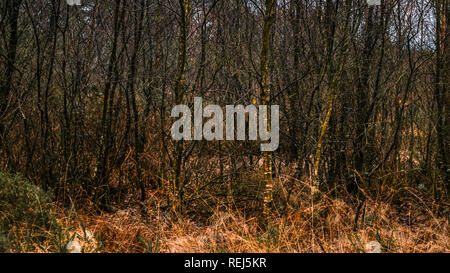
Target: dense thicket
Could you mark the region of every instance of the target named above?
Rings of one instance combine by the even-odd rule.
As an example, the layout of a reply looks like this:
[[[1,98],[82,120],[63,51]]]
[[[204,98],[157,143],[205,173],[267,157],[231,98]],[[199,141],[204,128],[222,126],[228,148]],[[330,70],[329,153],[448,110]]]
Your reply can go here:
[[[260,176],[262,182],[285,176],[293,189],[299,180],[309,179],[323,191],[339,192],[345,190],[353,194],[382,191],[385,184],[400,180],[409,185],[423,187],[439,199],[448,199],[448,160],[449,4],[448,0],[383,0],[381,6],[368,6],[365,0],[281,0],[277,1],[161,0],[82,0],[82,6],[68,6],[64,0],[5,0],[0,2],[0,136],[1,166],[4,171],[22,173],[35,183],[54,192],[58,201],[65,202],[75,198],[93,201],[102,208],[121,201],[129,194],[144,199],[148,189],[160,189],[177,211],[213,194],[226,202],[248,198],[238,191],[251,174],[259,171],[262,157],[272,175]],[[170,110],[177,104],[192,104],[194,96],[202,96],[205,102],[221,105],[278,104],[281,110],[280,149],[273,154],[262,155],[254,142],[174,142],[170,135]],[[265,188],[253,188],[253,196],[262,207]]]

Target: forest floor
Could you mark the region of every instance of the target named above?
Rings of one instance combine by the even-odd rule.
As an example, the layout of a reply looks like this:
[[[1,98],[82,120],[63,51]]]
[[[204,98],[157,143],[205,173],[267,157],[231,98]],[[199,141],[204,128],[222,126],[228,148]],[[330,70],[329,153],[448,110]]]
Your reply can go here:
[[[32,185],[19,176],[10,176],[2,174],[0,178],[0,221],[0,247],[0,252],[46,252],[157,253],[354,253],[370,252],[369,242],[377,241],[381,246],[381,253],[405,253],[450,252],[449,206],[447,201],[435,202],[430,191],[420,187],[416,188],[392,184],[385,186],[379,195],[362,191],[358,198],[341,190],[334,196],[321,192],[312,199],[307,186],[311,183],[298,181],[292,186],[292,179],[278,179],[274,189],[273,213],[269,219],[261,221],[261,195],[251,199],[244,196],[258,193],[258,177],[247,176],[247,181],[234,200],[222,197],[194,199],[186,206],[184,215],[177,220],[169,214],[162,189],[148,190],[146,202],[138,202],[131,193],[108,212],[101,212],[77,201],[78,208],[59,205],[48,198],[40,188]],[[210,189],[210,196],[217,195],[217,191]],[[287,193],[286,188],[292,189]]]
[[[416,189],[405,187],[394,191],[388,200],[378,200],[367,198],[363,205],[359,206],[344,198],[330,198],[324,194],[314,202],[310,200],[299,202],[297,206],[274,212],[266,227],[262,230],[259,218],[245,213],[242,208],[229,208],[232,206],[218,206],[207,216],[201,218],[187,215],[181,220],[173,221],[168,215],[155,201],[160,193],[153,191],[144,206],[136,204],[114,209],[111,213],[94,214],[84,211],[73,212],[69,215],[66,210],[60,210],[58,220],[62,227],[71,227],[68,234],[75,234],[84,252],[131,252],[208,253],[347,253],[359,253],[368,252],[367,244],[372,241],[380,242],[383,252],[399,253],[450,252],[449,225],[449,216],[448,205],[444,208]],[[399,196],[400,202],[393,196]]]

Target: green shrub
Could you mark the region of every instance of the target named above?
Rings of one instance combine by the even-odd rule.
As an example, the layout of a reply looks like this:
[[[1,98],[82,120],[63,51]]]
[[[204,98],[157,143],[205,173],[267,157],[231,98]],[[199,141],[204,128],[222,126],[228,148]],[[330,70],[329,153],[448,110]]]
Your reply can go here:
[[[33,250],[36,246],[40,246],[43,241],[49,238],[51,232],[48,232],[56,227],[56,223],[55,218],[51,210],[52,206],[52,200],[51,195],[45,192],[39,187],[32,184],[20,175],[11,175],[0,172],[0,252],[28,252]]]

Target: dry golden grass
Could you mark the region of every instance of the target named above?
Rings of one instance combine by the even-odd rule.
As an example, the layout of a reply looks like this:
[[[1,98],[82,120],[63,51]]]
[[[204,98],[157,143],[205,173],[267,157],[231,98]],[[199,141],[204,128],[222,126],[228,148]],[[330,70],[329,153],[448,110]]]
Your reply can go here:
[[[377,190],[367,193],[361,190],[359,199],[339,189],[337,197],[322,191],[312,198],[308,179],[293,182],[292,177],[282,177],[277,179],[274,189],[274,208],[272,217],[263,229],[260,218],[260,195],[252,199],[247,197],[255,194],[261,187],[260,176],[257,172],[246,176],[244,181],[235,187],[237,192],[235,201],[231,203],[222,196],[215,199],[214,194],[220,189],[211,189],[207,192],[202,193],[205,198],[195,199],[188,205],[183,218],[174,220],[166,208],[164,194],[158,190],[149,191],[145,203],[132,202],[136,199],[130,194],[120,206],[107,213],[101,213],[90,211],[86,208],[77,211],[55,206],[55,213],[60,229],[56,235],[49,235],[50,239],[35,247],[35,252],[53,252],[63,251],[68,241],[77,241],[82,248],[82,252],[137,253],[147,252],[182,253],[348,253],[368,252],[365,248],[367,243],[376,241],[381,244],[383,253],[413,253],[450,252],[448,204],[444,201],[437,202],[426,192],[391,182],[391,186],[382,185],[384,194],[377,194]],[[247,196],[238,200],[237,196]],[[363,199],[363,206],[358,206]],[[192,185],[194,191],[196,186]]]
[[[438,217],[425,205],[413,207],[414,203],[409,204],[409,210],[401,212],[391,204],[374,200],[367,200],[356,229],[355,224],[356,208],[343,200],[323,197],[312,206],[310,202],[299,202],[299,208],[289,209],[283,214],[275,212],[266,229],[262,229],[256,218],[245,216],[240,210],[216,209],[208,219],[201,221],[190,220],[188,215],[182,220],[173,221],[162,209],[147,209],[144,215],[138,206],[117,210],[112,213],[91,216],[80,214],[69,224],[78,228],[80,234],[80,223],[97,238],[97,248],[93,247],[85,251],[112,252],[155,252],[178,253],[215,253],[219,252],[242,253],[260,253],[264,252],[285,253],[345,253],[364,252],[365,245],[371,241],[377,241],[381,243],[384,252],[394,253],[441,252],[449,252],[450,248],[448,221],[447,217]]]

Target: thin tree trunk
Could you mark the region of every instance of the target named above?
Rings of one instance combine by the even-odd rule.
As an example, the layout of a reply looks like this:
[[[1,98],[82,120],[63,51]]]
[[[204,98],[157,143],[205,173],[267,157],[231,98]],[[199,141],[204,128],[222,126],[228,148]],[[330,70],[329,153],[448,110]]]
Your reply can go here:
[[[7,58],[6,69],[4,76],[5,77],[1,79],[0,94],[0,148],[4,149],[7,154],[9,154],[7,144],[6,146],[5,125],[4,119],[5,119],[9,104],[9,99],[11,91],[13,84],[13,77],[15,69],[16,55],[19,37],[18,36],[18,26],[19,10],[22,0],[16,1],[9,1],[10,8],[8,16],[9,34]]]
[[[260,68],[261,74],[261,105],[268,105],[270,101],[269,63],[270,49],[271,30],[274,19],[276,0],[266,0],[265,4],[264,21],[262,41],[261,60]],[[270,214],[273,197],[272,165],[273,152],[263,152],[264,160],[264,177],[266,185],[264,203],[264,214],[266,221]],[[271,125],[269,121],[271,119],[269,110],[265,122],[265,127],[266,125],[269,133],[271,130]]]
[[[185,76],[187,52],[187,39],[190,20],[189,21],[190,4],[190,0],[179,0],[180,12],[181,16],[179,24],[180,29],[178,50],[177,69],[177,74],[175,86],[175,99],[176,105],[182,104],[185,92]],[[183,141],[175,141],[175,152],[174,157],[172,160],[172,173],[169,188],[169,202],[171,202],[173,212],[180,216],[182,215],[183,191],[184,183],[181,177],[181,172],[183,161],[184,146]]]

